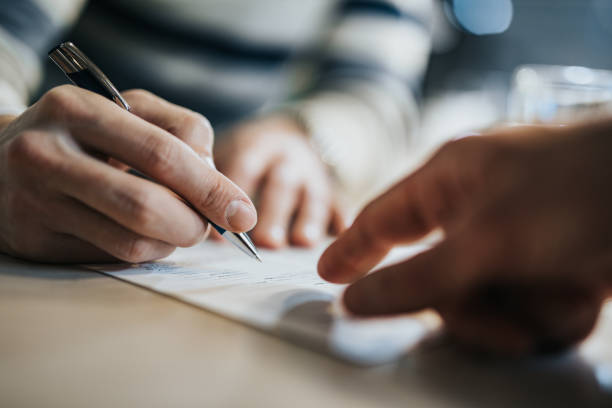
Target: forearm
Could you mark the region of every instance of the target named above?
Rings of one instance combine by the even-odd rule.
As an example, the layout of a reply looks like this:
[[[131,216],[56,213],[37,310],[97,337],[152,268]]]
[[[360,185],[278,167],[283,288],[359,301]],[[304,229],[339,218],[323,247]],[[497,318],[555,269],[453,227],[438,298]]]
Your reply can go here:
[[[291,97],[290,109],[303,122],[325,162],[329,164],[341,186],[349,195],[363,199],[371,196],[393,180],[401,163],[405,162],[409,147],[415,136],[418,117],[416,98],[430,53],[434,3],[430,0],[382,1],[370,5],[360,1],[346,1],[336,14],[336,19],[321,47],[321,54],[317,61],[312,61],[311,75],[299,85]]]
[[[322,159],[329,167],[343,192],[354,199],[366,200],[394,179],[399,172],[401,163],[408,153],[418,120],[418,113],[415,101],[411,94],[406,94],[399,98],[380,88],[366,83],[360,83],[350,87],[321,91],[297,102],[292,106],[292,110],[303,124]]]

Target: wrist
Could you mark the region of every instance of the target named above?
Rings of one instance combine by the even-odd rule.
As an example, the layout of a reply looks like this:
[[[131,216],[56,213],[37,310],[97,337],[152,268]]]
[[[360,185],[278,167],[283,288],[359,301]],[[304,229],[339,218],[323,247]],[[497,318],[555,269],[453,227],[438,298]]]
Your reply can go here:
[[[307,138],[311,146],[328,169],[328,171],[335,179],[335,165],[337,164],[335,158],[329,154],[330,146],[321,139],[312,120],[306,115],[304,113],[302,105],[298,103],[282,105],[276,109],[275,115],[283,116],[285,120],[291,122],[296,129],[298,129],[301,134]]]

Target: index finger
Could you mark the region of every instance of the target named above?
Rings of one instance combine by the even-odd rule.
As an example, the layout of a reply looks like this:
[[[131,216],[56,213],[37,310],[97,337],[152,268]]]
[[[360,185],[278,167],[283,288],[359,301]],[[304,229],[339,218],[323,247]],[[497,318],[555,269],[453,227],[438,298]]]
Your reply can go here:
[[[201,156],[208,160],[212,161],[212,150],[214,138],[214,132],[210,123],[205,117],[198,113],[165,100],[147,91],[139,89],[123,92],[123,95],[130,104],[131,108],[130,112],[155,125],[167,131],[186,143]]]
[[[393,246],[417,240],[438,227],[448,228],[451,224],[461,220],[465,209],[473,208],[481,197],[478,192],[483,190],[482,169],[490,154],[492,145],[479,136],[449,142],[443,146],[425,165],[367,206],[357,218],[352,226],[327,249],[319,261],[318,269],[320,276],[329,281],[339,283],[348,283],[362,276],[382,260]]]
[[[78,88],[68,86],[59,88],[46,94],[41,101],[46,100],[45,106],[49,109],[59,109],[52,117],[64,118],[64,122],[78,141],[126,164],[151,177],[172,190],[191,203],[196,210],[221,227],[231,231],[239,232],[251,229],[256,222],[256,212],[248,196],[228,179],[212,167],[189,146],[166,131],[120,108],[113,103],[100,96]]]
[[[425,235],[435,227],[437,223],[427,213],[431,207],[433,198],[423,191],[424,186],[429,180],[430,169],[426,167],[401,182],[367,206],[358,216],[352,226],[341,235],[323,254],[318,265],[319,274],[326,280],[338,283],[347,283],[353,281],[366,273],[377,264],[390,250],[396,244],[417,239]]]

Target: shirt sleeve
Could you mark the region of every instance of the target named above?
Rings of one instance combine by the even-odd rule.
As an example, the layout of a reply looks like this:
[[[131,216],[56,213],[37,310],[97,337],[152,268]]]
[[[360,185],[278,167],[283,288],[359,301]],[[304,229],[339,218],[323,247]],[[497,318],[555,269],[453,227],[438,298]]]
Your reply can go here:
[[[341,2],[316,61],[295,77],[304,81],[290,106],[309,132],[324,161],[330,166],[341,185],[349,194],[357,192],[362,196],[370,196],[398,175],[415,139],[418,116],[417,99],[432,47],[435,7],[439,6],[437,0],[346,0]]]
[[[58,39],[62,32],[72,24],[85,4],[85,0],[0,0],[0,114],[20,114],[26,107],[29,102],[31,95],[37,88],[41,80],[41,62],[47,52]]]

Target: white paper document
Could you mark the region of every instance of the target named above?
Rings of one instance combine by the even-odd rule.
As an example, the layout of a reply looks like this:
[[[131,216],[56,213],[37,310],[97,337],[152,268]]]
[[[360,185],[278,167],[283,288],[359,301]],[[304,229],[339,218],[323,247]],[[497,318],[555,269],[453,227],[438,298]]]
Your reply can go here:
[[[346,286],[327,283],[317,275],[316,266],[322,248],[318,250],[289,249],[278,251],[261,251],[263,264],[245,256],[230,245],[207,242],[193,248],[179,249],[169,257],[161,261],[136,265],[93,266],[92,268],[121,279],[185,301],[221,315],[278,335],[308,347],[329,353],[355,363],[370,365],[392,361],[411,349],[427,336],[437,324],[432,314],[406,317],[358,319],[347,315],[339,304],[339,297]],[[412,247],[402,251],[401,256],[405,257],[420,251],[423,247]]]

